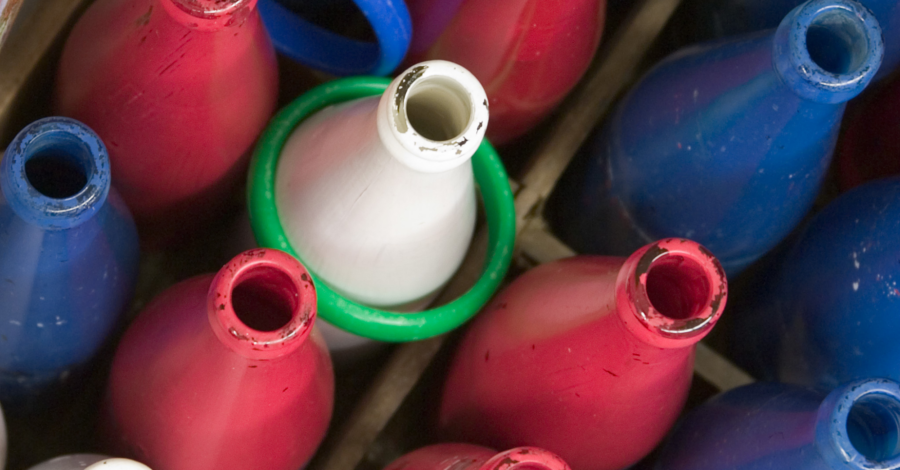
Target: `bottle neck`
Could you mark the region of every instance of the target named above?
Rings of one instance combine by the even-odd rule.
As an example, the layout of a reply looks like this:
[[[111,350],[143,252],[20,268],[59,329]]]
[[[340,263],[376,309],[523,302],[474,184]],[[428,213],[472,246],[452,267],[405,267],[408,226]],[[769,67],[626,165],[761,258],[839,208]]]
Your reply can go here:
[[[681,348],[693,345],[709,333],[721,315],[727,299],[727,280],[719,261],[707,250],[693,241],[682,239],[665,239],[642,248],[629,257],[620,270],[617,278],[615,295],[617,315],[629,332],[646,344],[662,348]]]
[[[479,470],[570,470],[568,464],[555,454],[546,450],[535,447],[518,447],[497,454],[479,467]]]
[[[270,249],[256,249],[244,252],[233,259],[220,270],[212,281],[207,298],[208,317],[217,338],[228,348],[247,358],[255,360],[267,360],[290,354],[302,344],[310,333],[316,314],[316,297],[313,282],[308,272],[295,258],[281,251]]]
[[[802,98],[816,102],[833,104],[845,102],[859,94],[873,79],[882,61],[884,47],[880,25],[872,14],[862,5],[852,0],[811,0],[793,9],[783,20],[775,32],[773,56],[775,68],[784,83]]]
[[[160,0],[166,11],[173,19],[187,27],[198,30],[211,32],[220,30],[227,27],[241,25],[255,10],[257,0]]]
[[[830,467],[837,470],[900,469],[900,386],[895,382],[885,379],[866,379],[841,386],[830,393],[819,407],[816,426],[816,446],[820,454]]]
[[[14,139],[5,152],[0,168],[0,187],[6,200],[13,212],[25,221],[46,230],[63,230],[75,227],[87,221],[104,205],[110,188],[110,169],[107,151],[101,139],[87,126],[73,119],[58,117],[40,119],[25,127]]]
[[[380,99],[376,118],[379,137],[389,152],[402,163],[417,171],[432,173],[445,171],[460,166],[471,158],[483,140],[488,123],[488,101],[483,88],[476,78],[464,68],[451,62],[436,60],[417,64],[399,75],[390,85]]]

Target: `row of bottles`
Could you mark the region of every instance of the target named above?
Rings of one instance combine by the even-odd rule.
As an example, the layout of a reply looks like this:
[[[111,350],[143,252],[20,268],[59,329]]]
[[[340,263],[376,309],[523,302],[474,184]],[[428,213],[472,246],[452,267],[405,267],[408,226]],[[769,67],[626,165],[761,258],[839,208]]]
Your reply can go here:
[[[526,468],[612,470],[635,464],[661,442],[680,416],[691,382],[694,345],[712,330],[726,306],[729,276],[737,275],[787,238],[810,210],[831,161],[846,103],[874,81],[887,50],[879,24],[882,15],[851,0],[811,0],[789,11],[776,29],[685,49],[659,64],[626,96],[595,139],[589,170],[567,174],[570,210],[559,210],[554,225],[575,248],[604,256],[580,256],[531,269],[500,293],[466,332],[449,368],[438,413],[440,434],[446,439],[512,450],[503,452],[461,444],[422,449],[390,467],[496,469],[526,461]],[[472,160],[487,136],[510,140],[540,121],[582,74],[599,41],[605,2],[491,4],[470,0],[446,4],[438,19],[432,2],[409,2],[413,21],[440,23],[415,50],[424,58],[454,58],[455,51],[472,51],[476,58],[419,62],[368,96],[340,100],[286,126],[277,117],[259,139],[257,154],[269,147],[280,157],[266,169],[274,187],[268,197],[284,230],[283,251],[267,248],[244,251],[215,273],[184,280],[146,305],[118,343],[100,412],[105,445],[115,455],[130,456],[155,469],[253,468],[292,469],[305,466],[324,437],[334,404],[334,378],[328,345],[361,343],[336,329],[325,339],[316,328],[319,290],[379,311],[419,311],[427,307],[463,261],[475,227],[478,196]],[[48,118],[30,125],[8,146],[0,168],[4,289],[5,320],[0,322],[0,400],[20,414],[68,388],[121,323],[136,280],[139,232],[146,247],[176,244],[217,218],[247,168],[250,150],[274,109],[277,84],[274,50],[252,0],[100,0],[87,10],[66,45],[57,80],[58,112],[80,119]],[[763,280],[758,299],[733,306],[732,357],[761,377],[830,388],[830,394],[770,383],[725,393],[686,418],[663,453],[660,468],[754,468],[777,461],[787,468],[865,468],[871,461],[889,469],[900,456],[896,440],[900,411],[890,313],[896,297],[895,203],[900,179],[867,182],[835,200],[790,241],[793,248]],[[540,29],[540,19],[580,32],[576,41]],[[734,441],[756,439],[781,433],[786,440],[728,450]],[[528,63],[553,48],[565,50],[535,68]],[[336,95],[344,82],[322,88]],[[79,467],[99,465],[79,456]],[[289,106],[280,117],[301,112]]]

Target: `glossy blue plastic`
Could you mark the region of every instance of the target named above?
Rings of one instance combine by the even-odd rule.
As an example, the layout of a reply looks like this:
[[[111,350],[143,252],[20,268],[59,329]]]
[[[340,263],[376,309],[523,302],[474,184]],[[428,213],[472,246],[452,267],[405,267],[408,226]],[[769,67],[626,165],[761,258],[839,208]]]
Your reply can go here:
[[[395,69],[403,59],[410,45],[412,30],[410,15],[404,0],[353,0],[370,23],[378,42],[374,43],[350,39],[318,26],[300,17],[275,0],[259,0],[258,9],[264,23],[272,38],[276,50],[292,59],[314,68],[339,76],[356,75],[387,75]]]
[[[900,177],[893,177],[864,184],[840,196],[813,218],[782,261],[780,270],[765,276],[771,280],[759,293],[760,305],[733,312],[737,330],[731,339],[737,362],[762,371],[761,375],[798,383],[831,386],[854,379],[877,376],[900,380],[900,284]]]
[[[98,136],[84,124],[69,118],[54,117],[39,120],[24,128],[8,147],[0,165],[0,312],[0,400],[5,408],[13,412],[31,407],[44,392],[51,392],[58,385],[74,379],[79,368],[87,363],[112,331],[131,296],[136,279],[139,254],[137,232],[126,206],[110,185],[110,169],[106,148]]]
[[[568,175],[581,190],[568,220],[560,230],[563,238],[579,251],[623,256],[654,240],[671,237],[689,238],[704,245],[718,257],[729,276],[735,275],[786,237],[811,207],[831,158],[845,102],[863,90],[874,76],[882,57],[881,34],[876,20],[853,0],[812,0],[792,11],[777,30],[685,49],[668,58],[651,70],[623,101],[596,142],[587,173]]]
[[[777,383],[755,383],[722,393],[689,413],[675,429],[663,450],[657,468],[663,470],[829,470],[900,469],[900,388],[897,383],[884,379],[867,379],[848,383],[828,393]]]
[[[774,28],[790,10],[802,3],[802,0],[698,0],[695,9],[700,25],[691,25],[701,29],[698,39],[721,38],[727,36]],[[900,0],[861,0],[860,2],[872,12],[882,28],[885,46],[883,63],[876,78],[879,79],[895,70],[900,61]]]

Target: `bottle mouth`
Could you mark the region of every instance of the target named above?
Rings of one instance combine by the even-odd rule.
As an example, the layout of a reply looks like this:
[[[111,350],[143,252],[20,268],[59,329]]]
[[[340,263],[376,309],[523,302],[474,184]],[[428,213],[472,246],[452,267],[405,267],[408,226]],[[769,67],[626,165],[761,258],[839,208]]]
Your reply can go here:
[[[626,304],[634,306],[623,311],[631,310],[646,330],[662,339],[684,340],[698,337],[707,333],[719,318],[724,308],[727,297],[727,281],[724,271],[715,256],[696,242],[683,239],[666,239],[645,247],[629,260],[635,266],[628,279],[620,275],[620,282],[626,282]],[[629,269],[623,269],[622,273],[629,273]]]
[[[535,447],[517,447],[497,454],[482,465],[479,470],[571,470],[567,463],[555,454],[543,449]]]
[[[215,19],[220,18],[225,15],[231,14],[254,0],[169,0],[173,3],[181,10],[196,18],[203,19]]]
[[[846,385],[834,391],[826,402],[831,404],[827,409],[830,415],[825,418],[826,428],[818,432],[825,432],[836,451],[828,454],[850,464],[850,468],[867,469],[893,469],[900,468],[900,387],[897,383],[884,379],[867,379]]]
[[[2,164],[3,192],[15,212],[24,219],[47,229],[61,229],[74,227],[90,218],[104,203],[110,187],[110,173],[107,151],[102,141],[89,127],[70,118],[52,117],[36,121],[22,130],[8,147]]]
[[[785,82],[804,98],[825,103],[839,103],[854,97],[865,88],[875,75],[882,61],[884,48],[880,26],[872,14],[863,6],[851,0],[812,0],[796,8],[783,20],[776,33],[776,67]]]
[[[214,329],[222,341],[244,356],[255,359],[264,359],[282,356],[298,345],[309,333],[316,314],[313,282],[305,268],[293,257],[277,250],[267,249],[245,251],[233,259],[219,271],[211,286],[208,298],[210,319]]]
[[[382,140],[391,150],[396,146],[403,151],[393,153],[410,167],[420,171],[432,172],[443,171],[459,165],[471,158],[483,139],[488,123],[488,101],[482,86],[472,74],[459,65],[445,61],[428,61],[416,65],[402,73],[393,81],[380,102],[378,125]]]

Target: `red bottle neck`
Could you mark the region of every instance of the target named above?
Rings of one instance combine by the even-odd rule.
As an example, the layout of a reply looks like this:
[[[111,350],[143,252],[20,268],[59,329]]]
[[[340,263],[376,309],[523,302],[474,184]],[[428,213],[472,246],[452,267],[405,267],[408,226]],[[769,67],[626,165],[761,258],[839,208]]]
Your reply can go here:
[[[491,458],[480,467],[479,470],[571,470],[567,463],[555,454],[541,448],[535,447],[517,447],[497,454]]]
[[[286,355],[297,349],[310,334],[316,314],[316,301],[315,290],[310,276],[303,266],[293,257],[280,251],[268,249],[258,249],[244,252],[233,259],[220,270],[211,283],[207,299],[208,318],[218,340],[228,348],[245,357],[256,360],[268,360]]]
[[[257,0],[160,0],[165,9],[172,18],[190,28],[205,31],[217,31],[226,27],[241,24],[249,15],[255,11]]]
[[[639,340],[652,346],[663,348],[680,348],[690,346],[701,340],[713,327],[724,309],[727,297],[727,282],[724,271],[716,258],[707,250],[695,242],[682,239],[666,239],[641,248],[627,259],[618,274],[615,293],[617,314],[629,332],[635,335]]]

